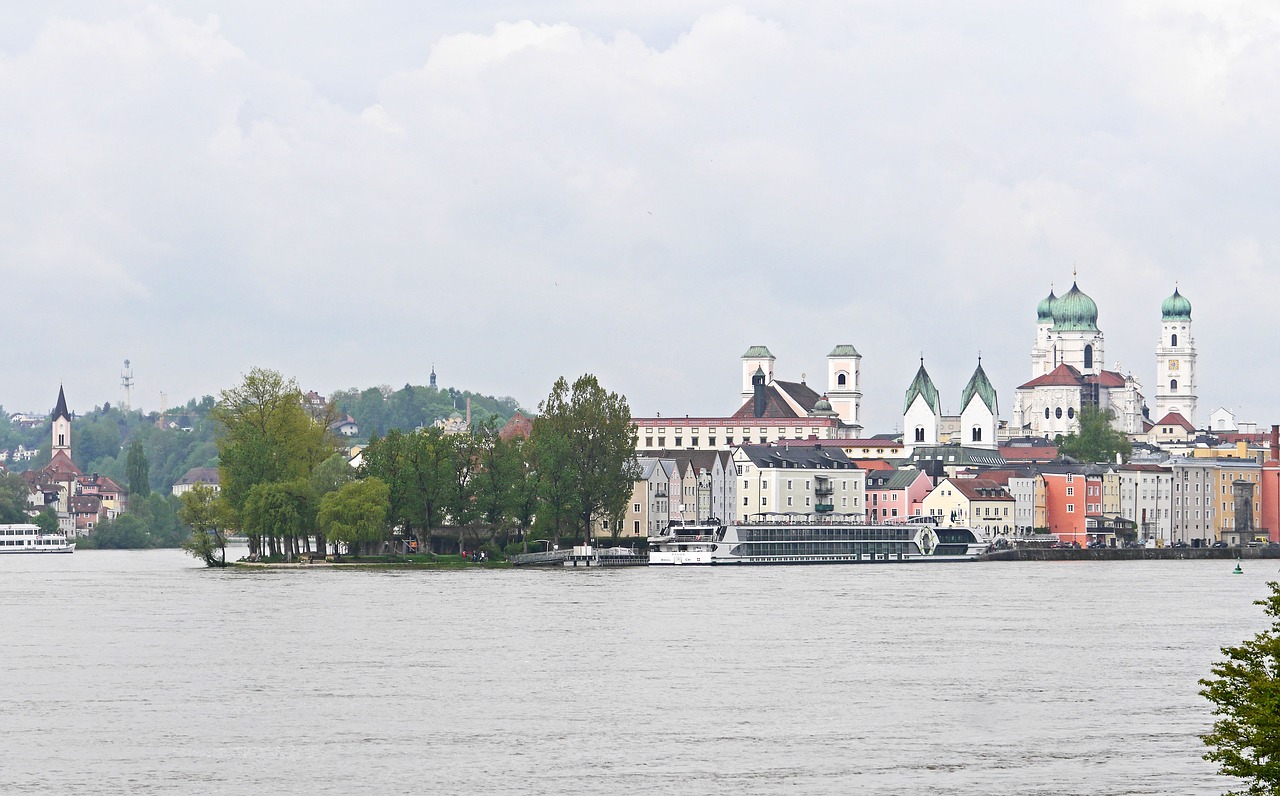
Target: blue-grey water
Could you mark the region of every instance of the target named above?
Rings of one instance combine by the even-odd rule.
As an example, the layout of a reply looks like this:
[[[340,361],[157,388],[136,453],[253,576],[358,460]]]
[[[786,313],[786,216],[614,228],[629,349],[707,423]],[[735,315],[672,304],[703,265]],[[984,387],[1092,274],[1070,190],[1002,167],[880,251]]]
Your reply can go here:
[[[1215,775],[1197,737],[1212,720],[1196,685],[1225,643],[1234,643],[1266,626],[1257,600],[1276,575],[1274,562],[1245,562],[1245,575],[1231,575],[1232,562],[1030,563],[583,571],[211,571],[176,551],[82,551],[70,556],[0,556],[0,646],[6,683],[0,695],[0,793],[393,793],[744,794],[790,793],[937,794],[1201,794],[1222,792],[1232,783]]]

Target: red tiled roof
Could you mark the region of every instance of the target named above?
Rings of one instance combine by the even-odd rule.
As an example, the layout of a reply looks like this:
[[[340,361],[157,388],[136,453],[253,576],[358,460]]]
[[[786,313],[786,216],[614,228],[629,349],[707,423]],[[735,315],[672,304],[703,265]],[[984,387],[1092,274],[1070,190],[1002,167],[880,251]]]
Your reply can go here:
[[[784,418],[791,419],[800,417],[776,388],[770,385],[765,387],[765,405],[763,417],[768,418]],[[756,418],[754,411],[754,396],[746,400],[741,408],[729,417],[738,420],[744,419],[749,420]]]
[[[856,460],[854,462],[858,469],[869,470],[886,470],[891,471],[897,468],[883,460]]]
[[[1013,501],[1014,499],[1004,488],[1004,486],[996,481],[984,478],[966,479],[955,478],[947,480],[969,500],[998,501]]]
[[[1057,458],[1058,450],[1056,446],[1043,447],[1039,446],[1034,447],[1022,446],[1002,446],[997,450],[1006,461],[1051,461]]]
[[[49,464],[40,471],[58,480],[66,480],[70,477],[78,477],[84,473],[79,469],[65,452],[60,450],[53,455]]]
[[[1090,383],[1097,384],[1102,387],[1111,388],[1120,388],[1125,386],[1126,382],[1125,377],[1118,373],[1104,370],[1098,374],[1085,377],[1086,383]]]
[[[1170,412],[1155,424],[1163,426],[1178,426],[1189,432],[1195,432],[1195,428],[1184,416],[1177,412]]]
[[[532,420],[521,413],[517,411],[499,432],[499,438],[506,442],[516,437],[520,437],[526,439],[530,437],[532,429]]]
[[[1058,366],[1048,373],[1040,376],[1022,385],[1017,389],[1031,388],[1045,386],[1081,386],[1084,382],[1080,372],[1071,365],[1064,363]]]

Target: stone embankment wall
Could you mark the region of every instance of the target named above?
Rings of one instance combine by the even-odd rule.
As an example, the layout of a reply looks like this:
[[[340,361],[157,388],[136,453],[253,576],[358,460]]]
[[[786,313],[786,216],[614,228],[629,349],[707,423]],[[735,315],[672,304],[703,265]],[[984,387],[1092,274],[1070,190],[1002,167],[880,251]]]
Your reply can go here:
[[[1280,559],[1280,545],[1255,548],[1149,548],[1083,549],[1034,549],[1028,548],[997,551],[983,556],[978,560],[993,561],[1107,561],[1134,560],[1243,559]]]

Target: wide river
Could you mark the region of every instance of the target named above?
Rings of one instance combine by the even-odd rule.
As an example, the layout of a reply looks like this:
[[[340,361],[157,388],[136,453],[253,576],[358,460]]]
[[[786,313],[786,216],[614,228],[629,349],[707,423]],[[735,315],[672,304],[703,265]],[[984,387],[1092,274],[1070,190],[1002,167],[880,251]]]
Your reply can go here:
[[[1231,575],[1233,562],[1024,563],[543,571],[211,571],[177,551],[82,551],[69,556],[0,556],[0,652],[6,682],[0,693],[0,793],[310,793],[847,794],[1207,794],[1225,791],[1196,736],[1212,723],[1208,703],[1196,693],[1219,649],[1266,627],[1257,600],[1275,575],[1275,562],[1245,562],[1245,575]]]

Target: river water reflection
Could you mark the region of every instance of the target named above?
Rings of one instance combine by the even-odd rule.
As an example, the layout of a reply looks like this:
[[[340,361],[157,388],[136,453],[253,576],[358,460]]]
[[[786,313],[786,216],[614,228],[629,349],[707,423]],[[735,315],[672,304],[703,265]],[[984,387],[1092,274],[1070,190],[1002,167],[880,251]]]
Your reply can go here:
[[[1224,791],[1196,736],[1211,720],[1197,685],[1224,643],[1236,643],[1266,625],[1257,605],[1276,564],[1257,560],[1233,577],[1231,562],[1028,563],[590,571],[209,571],[177,551],[81,551],[72,556],[0,556],[0,643],[8,682],[0,697],[0,793],[525,793],[1204,794]]]

